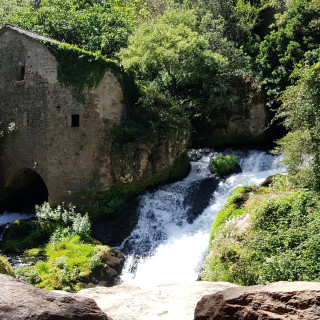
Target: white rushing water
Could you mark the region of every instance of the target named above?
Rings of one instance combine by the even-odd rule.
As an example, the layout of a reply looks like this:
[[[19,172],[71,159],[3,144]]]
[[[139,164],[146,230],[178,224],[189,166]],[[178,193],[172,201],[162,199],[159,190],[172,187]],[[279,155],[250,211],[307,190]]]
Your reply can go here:
[[[126,261],[121,278],[122,282],[136,285],[140,287],[148,287],[168,283],[188,282],[196,280],[208,247],[210,227],[217,213],[222,207],[231,191],[238,186],[258,184],[264,181],[268,176],[273,175],[281,171],[279,159],[262,151],[235,151],[229,150],[224,154],[235,154],[238,158],[243,173],[234,174],[219,182],[216,188],[208,196],[206,208],[200,209],[202,212],[196,212],[196,219],[190,219],[190,212],[195,210],[197,199],[201,197],[202,193],[200,189],[201,181],[208,180],[217,183],[210,171],[210,162],[218,153],[208,150],[190,150],[191,157],[196,160],[191,162],[191,171],[188,177],[181,181],[161,187],[153,192],[148,192],[141,197],[139,208],[139,216],[137,224],[129,237],[122,243],[121,248],[126,254]]]

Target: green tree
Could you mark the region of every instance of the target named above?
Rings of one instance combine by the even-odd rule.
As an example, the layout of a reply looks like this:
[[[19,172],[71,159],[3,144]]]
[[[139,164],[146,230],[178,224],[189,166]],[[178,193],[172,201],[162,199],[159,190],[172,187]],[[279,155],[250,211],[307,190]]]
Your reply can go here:
[[[41,34],[49,36],[61,41],[76,45],[86,50],[95,52],[98,51],[105,55],[112,57],[114,53],[127,44],[127,39],[130,34],[138,16],[139,10],[143,8],[143,1],[138,0],[134,1],[116,0],[67,0],[63,1],[57,0],[42,0],[37,9],[32,8],[23,13],[19,13],[10,19],[9,21],[26,29],[34,31]]]
[[[232,108],[232,102],[225,95],[229,88],[226,84],[227,74],[222,75],[228,64],[227,59],[218,54],[211,51],[205,38],[198,33],[196,29],[197,21],[195,11],[182,9],[178,10],[170,9],[156,21],[141,24],[130,38],[128,48],[121,50],[119,56],[125,69],[134,74],[142,97],[140,101],[143,108],[143,113],[148,121],[161,132],[166,132],[187,126],[191,118],[211,119],[213,113],[228,107]]]
[[[277,16],[276,24],[273,31],[261,42],[258,54],[255,61],[255,66],[257,74],[263,82],[271,104],[275,101],[275,98],[281,94],[289,85],[294,84],[294,79],[289,77],[295,65],[306,59],[310,58],[312,51],[319,49],[320,33],[320,22],[319,18],[320,12],[320,0],[290,0],[287,10]]]
[[[289,171],[297,184],[312,185],[316,190],[320,190],[320,98],[320,62],[310,66],[306,66],[293,73],[299,76],[299,79],[295,85],[290,87],[282,94],[281,99],[283,104],[278,116],[285,116],[284,124],[291,132],[285,137],[280,140],[278,151],[284,152],[285,160],[289,166]]]
[[[11,1],[5,0],[0,0],[0,28],[6,23],[10,22],[17,14],[21,14],[22,15],[28,10],[32,10],[32,6],[33,2],[32,0],[9,0]]]

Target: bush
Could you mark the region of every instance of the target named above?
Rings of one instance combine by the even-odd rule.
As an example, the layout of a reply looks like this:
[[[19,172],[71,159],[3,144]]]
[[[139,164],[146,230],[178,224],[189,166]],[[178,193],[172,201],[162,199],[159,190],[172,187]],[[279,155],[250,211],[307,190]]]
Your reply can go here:
[[[51,235],[54,230],[50,224],[39,225],[38,221],[34,220],[18,220],[13,223],[9,229],[6,237],[2,245],[3,251],[7,253],[15,253],[17,254],[22,253],[27,249],[35,248],[44,244],[48,241]]]
[[[3,244],[3,250],[8,253],[22,253],[27,249],[35,248],[44,245],[51,238],[51,242],[58,242],[60,239],[74,235],[79,235],[82,240],[86,240],[88,242],[92,242],[93,240],[90,235],[91,231],[91,223],[88,214],[83,215],[75,212],[75,207],[71,205],[65,207],[63,204],[53,208],[46,202],[40,206],[36,206],[36,220],[18,220],[10,227],[6,238]]]
[[[232,192],[228,198],[226,203],[223,208],[223,209],[218,212],[211,227],[210,236],[210,244],[212,241],[218,233],[221,227],[229,220],[244,213],[242,206],[248,196],[248,193],[252,191],[253,187],[239,187],[232,191]]]
[[[80,213],[75,213],[75,207],[70,204],[66,209],[63,205],[59,205],[52,209],[49,203],[45,202],[40,206],[36,205],[36,216],[41,226],[49,224],[54,231],[52,235],[52,240],[55,242],[61,239],[69,236],[78,235],[82,240],[86,239],[87,241],[90,237],[91,225],[87,212],[83,217]]]
[[[37,262],[34,266],[29,266],[16,270],[19,275],[30,283],[42,288],[50,290],[57,289],[57,290],[76,291],[86,287],[90,284],[91,280],[96,281],[100,281],[93,274],[97,269],[101,269],[106,272],[101,272],[101,278],[108,281],[107,274],[108,266],[102,262],[102,256],[110,251],[110,247],[104,246],[96,246],[93,244],[84,243],[81,239],[79,235],[74,235],[63,238],[56,242],[47,244],[41,254],[45,254],[46,260]]]
[[[213,159],[211,166],[212,172],[219,176],[224,176],[232,173],[236,173],[241,172],[241,168],[240,167],[236,156],[230,155],[225,156],[221,155],[220,155]]]
[[[243,216],[234,218],[221,224],[220,228],[214,235],[201,277],[203,280],[216,281],[229,281],[244,285],[263,284],[276,281],[320,281],[320,275],[320,235],[320,201],[319,194],[311,191],[298,191],[280,195],[266,189],[250,197],[242,209]],[[243,217],[247,217],[246,223]]]

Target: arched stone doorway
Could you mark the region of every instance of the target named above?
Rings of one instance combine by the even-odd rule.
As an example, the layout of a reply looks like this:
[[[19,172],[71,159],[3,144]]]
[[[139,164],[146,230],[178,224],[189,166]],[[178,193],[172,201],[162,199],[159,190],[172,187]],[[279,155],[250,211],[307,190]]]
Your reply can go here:
[[[17,171],[11,175],[6,183],[5,190],[5,199],[4,209],[9,210],[34,209],[35,204],[40,204],[48,200],[48,196],[49,196],[47,187],[45,183],[39,174],[33,170],[28,168],[24,168]]]

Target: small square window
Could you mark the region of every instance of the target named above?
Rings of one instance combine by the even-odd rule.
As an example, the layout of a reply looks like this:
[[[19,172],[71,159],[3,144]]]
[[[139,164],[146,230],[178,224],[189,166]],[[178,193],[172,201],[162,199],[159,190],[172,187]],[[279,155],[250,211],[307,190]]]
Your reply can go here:
[[[79,114],[72,114],[71,117],[71,127],[79,127],[80,125],[80,119]]]

